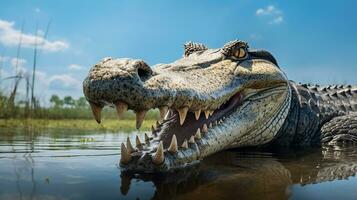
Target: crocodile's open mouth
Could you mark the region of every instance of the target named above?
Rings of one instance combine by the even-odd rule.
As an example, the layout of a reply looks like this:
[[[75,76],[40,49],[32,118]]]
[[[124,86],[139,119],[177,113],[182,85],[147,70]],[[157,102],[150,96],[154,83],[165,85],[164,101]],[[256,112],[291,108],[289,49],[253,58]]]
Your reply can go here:
[[[169,110],[162,123],[155,128],[153,128],[153,134],[158,136],[163,142],[164,148],[168,148],[171,144],[173,135],[175,135],[178,144],[186,145],[185,143],[190,140],[193,144],[194,138],[199,139],[207,133],[209,129],[220,124],[224,122],[225,118],[230,115],[230,113],[234,111],[235,108],[241,104],[244,98],[242,92],[238,92],[235,94],[224,103],[215,110],[207,110],[203,111],[199,110],[195,111],[189,111],[185,108],[176,110],[172,109]]]
[[[152,126],[152,136],[145,135],[145,140],[143,143],[137,136],[136,143],[136,149],[132,147],[130,140],[128,140],[127,145],[122,144],[122,156],[121,165],[124,170],[131,171],[149,172],[158,171],[167,171],[196,163],[197,161],[210,154],[209,152],[222,150],[229,147],[225,141],[229,140],[227,135],[231,134],[230,129],[237,117],[231,115],[241,115],[244,111],[243,107],[251,106],[253,101],[270,98],[275,95],[282,99],[286,102],[288,98],[286,98],[287,84],[280,84],[273,87],[257,90],[249,89],[237,92],[214,111],[189,111],[186,109],[169,109],[162,122]],[[288,104],[284,103],[276,111],[286,110]],[[202,152],[209,148],[213,148],[206,152]],[[281,115],[287,115],[286,112]],[[135,162],[135,165],[130,164]]]

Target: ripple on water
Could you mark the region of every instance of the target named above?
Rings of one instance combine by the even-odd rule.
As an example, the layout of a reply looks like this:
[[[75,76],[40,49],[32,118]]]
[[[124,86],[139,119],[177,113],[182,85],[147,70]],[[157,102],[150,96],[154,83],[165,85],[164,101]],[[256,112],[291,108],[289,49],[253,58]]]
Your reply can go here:
[[[310,149],[295,151],[266,151],[246,150],[221,152],[206,159],[200,164],[192,168],[171,174],[153,175],[142,175],[121,173],[118,164],[120,157],[120,143],[126,141],[126,137],[130,137],[133,142],[136,134],[128,133],[109,133],[89,132],[70,130],[49,130],[41,132],[30,133],[19,130],[10,130],[0,129],[0,199],[166,199],[309,199],[356,199],[357,195],[355,188],[357,181],[355,174],[357,170],[357,148],[349,147],[337,147]],[[142,138],[144,133],[138,133]]]

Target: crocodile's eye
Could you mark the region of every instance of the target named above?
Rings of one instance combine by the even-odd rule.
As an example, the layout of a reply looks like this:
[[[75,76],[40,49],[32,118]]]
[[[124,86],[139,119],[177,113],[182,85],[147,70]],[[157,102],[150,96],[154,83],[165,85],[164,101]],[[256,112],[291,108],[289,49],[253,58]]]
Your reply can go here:
[[[244,59],[246,56],[247,55],[246,50],[244,47],[241,47],[237,49],[233,52],[233,56],[237,58],[238,59]]]
[[[234,59],[239,60],[246,59],[248,55],[248,47],[247,43],[244,42],[239,40],[235,40],[228,43],[222,48],[222,53],[228,57]]]

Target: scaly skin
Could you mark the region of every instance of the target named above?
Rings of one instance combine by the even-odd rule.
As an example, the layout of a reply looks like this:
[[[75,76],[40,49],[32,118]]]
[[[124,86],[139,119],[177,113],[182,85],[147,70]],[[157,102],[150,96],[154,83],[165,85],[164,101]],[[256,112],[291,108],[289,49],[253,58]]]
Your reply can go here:
[[[166,115],[162,122],[153,127],[152,138],[146,135],[144,144],[137,137],[135,149],[129,140],[126,145],[122,144],[121,149],[122,153],[121,164],[123,170],[149,173],[153,172],[170,171],[197,163],[202,159],[214,153],[225,149],[252,146],[291,146],[312,145],[324,143],[334,144],[343,141],[356,141],[356,134],[357,88],[350,86],[341,86],[324,88],[316,86],[299,85],[288,80],[278,65],[275,59],[269,52],[262,50],[249,50],[247,43],[240,41],[234,41],[227,43],[222,49],[209,49],[201,44],[189,43],[185,45],[184,57],[170,64],[160,64],[150,68],[143,60],[105,58],[92,68],[83,83],[84,94],[91,105],[96,121],[100,123],[100,110],[106,105],[115,107],[120,115],[128,109],[135,110],[137,117],[136,127],[139,128],[144,118],[146,111],[152,108],[159,108],[162,116]],[[345,127],[342,131],[338,129],[339,125]]]

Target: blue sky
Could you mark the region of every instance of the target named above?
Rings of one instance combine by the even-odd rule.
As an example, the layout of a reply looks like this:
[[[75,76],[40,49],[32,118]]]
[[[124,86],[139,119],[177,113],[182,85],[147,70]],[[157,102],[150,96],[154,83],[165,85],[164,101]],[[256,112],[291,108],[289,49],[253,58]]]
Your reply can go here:
[[[267,1],[263,0],[177,1],[93,1],[31,1],[1,0],[0,5],[0,55],[1,77],[3,78],[14,74],[15,57],[21,24],[24,23],[23,46],[18,63],[19,69],[30,75],[33,59],[33,47],[35,39],[36,22],[39,28],[37,39],[43,44],[38,56],[38,74],[36,95],[45,103],[53,93],[61,96],[70,95],[77,97],[82,96],[81,84],[90,67],[100,59],[106,56],[140,58],[151,64],[172,62],[182,56],[183,43],[190,40],[205,43],[208,47],[217,48],[236,38],[247,41],[252,48],[262,48],[272,52],[290,79],[300,82],[312,82],[321,84],[332,83],[342,83],[357,84],[356,46],[357,42],[357,14],[355,10],[357,2],[352,0],[336,1]],[[1,82],[1,88],[6,89],[13,84],[9,80]],[[51,24],[46,41],[43,37],[47,24],[51,19]],[[19,93],[24,94],[25,89],[23,81]]]

